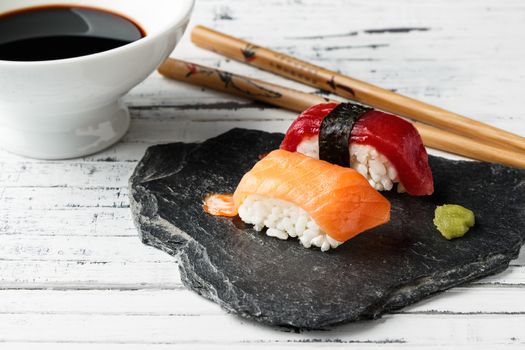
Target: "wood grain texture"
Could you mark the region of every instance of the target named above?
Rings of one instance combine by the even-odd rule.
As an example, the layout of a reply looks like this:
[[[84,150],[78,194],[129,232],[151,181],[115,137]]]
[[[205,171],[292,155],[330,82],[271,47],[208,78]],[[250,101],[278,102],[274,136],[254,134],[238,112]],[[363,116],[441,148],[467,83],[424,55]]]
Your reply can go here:
[[[21,158],[0,150],[0,340],[2,349],[64,348],[97,349],[138,349],[147,348],[244,349],[348,348],[350,342],[355,349],[440,348],[444,345],[478,349],[519,348],[524,346],[525,308],[525,255],[524,251],[506,272],[445,293],[377,321],[345,326],[329,332],[295,334],[259,326],[226,314],[219,307],[183,289],[174,257],[140,244],[129,213],[127,181],[135,164],[151,144],[179,141],[200,141],[219,134],[235,126],[284,132],[295,114],[226,95],[170,81],[155,73],[124,97],[131,110],[132,124],[129,132],[119,144],[100,153],[77,160],[45,162]],[[192,24],[204,24],[370,82],[525,136],[525,114],[522,95],[525,76],[525,3],[519,0],[500,2],[493,0],[366,1],[336,0],[319,1],[307,0],[244,1],[198,0]],[[232,61],[192,46],[186,37],[172,56],[312,92],[316,90]]]
[[[430,342],[441,345],[464,345],[472,342],[510,344],[520,341],[515,336],[521,333],[525,315],[493,315],[489,314],[471,315],[387,315],[382,320],[374,322],[363,322],[346,325],[329,332],[290,333],[268,328],[242,320],[234,316],[223,313],[219,315],[186,316],[170,315],[153,316],[149,315],[60,314],[56,315],[36,314],[0,314],[0,327],[4,330],[3,341],[8,342],[26,341],[55,342],[66,334],[72,342],[119,343],[124,336],[130,343],[203,343],[203,336],[208,344],[249,343],[301,343],[305,342],[338,343],[369,343],[422,344]],[[209,327],[203,326],[216,324],[221,326]],[[157,326],[152,328],[152,321]],[[418,324],[416,332],[414,324]],[[494,332],[496,326],[498,331]]]

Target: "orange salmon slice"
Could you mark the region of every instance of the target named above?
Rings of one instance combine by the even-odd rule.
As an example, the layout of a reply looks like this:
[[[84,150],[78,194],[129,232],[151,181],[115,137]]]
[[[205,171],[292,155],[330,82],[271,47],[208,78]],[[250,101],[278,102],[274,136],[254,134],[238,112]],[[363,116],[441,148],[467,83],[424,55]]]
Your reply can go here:
[[[311,158],[296,152],[290,152],[283,150],[274,150],[256,164],[250,171],[243,176],[233,196],[229,195],[211,195],[205,199],[204,210],[213,215],[233,216],[237,215],[238,209],[248,195],[255,194],[287,201],[305,210],[326,234],[334,239],[341,242],[348,240],[362,232],[389,221],[390,217],[390,202],[369,185],[367,180],[355,170],[334,165],[324,161]]]

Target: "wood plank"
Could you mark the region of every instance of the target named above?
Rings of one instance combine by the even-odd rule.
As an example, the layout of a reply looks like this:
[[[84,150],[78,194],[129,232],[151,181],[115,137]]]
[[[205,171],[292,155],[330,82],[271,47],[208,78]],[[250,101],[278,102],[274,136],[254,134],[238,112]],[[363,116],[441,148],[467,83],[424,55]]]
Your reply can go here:
[[[2,343],[3,349],[12,350],[40,350],[44,349],[65,350],[72,350],[70,349],[83,350],[101,349],[108,350],[141,350],[145,349],[158,350],[163,349],[204,350],[215,349],[219,350],[240,349],[268,349],[275,350],[298,349],[323,349],[328,347],[333,348],[348,348],[348,343],[331,343],[307,342],[295,343],[275,344],[260,342],[226,343],[222,344],[201,342],[203,343],[162,343],[164,344],[116,342],[112,343],[102,342],[72,342],[68,341],[58,342],[27,342],[6,342]],[[379,346],[382,348],[386,345],[370,344],[352,344],[352,349],[375,349]],[[397,344],[394,348],[389,343],[385,349],[401,349]],[[476,350],[482,350],[489,349],[488,347],[477,347]],[[426,350],[441,349],[439,348],[429,348],[425,347]],[[489,348],[492,350],[496,348]]]
[[[92,155],[86,156],[75,161],[90,162],[137,162],[143,155],[147,147],[154,144],[153,143],[139,142],[125,142],[119,141],[118,143],[105,150]],[[28,163],[26,162],[37,163],[40,161],[21,157],[0,148],[0,161],[3,163],[10,163],[3,166],[4,168],[14,166],[10,164]],[[65,165],[69,161],[63,161]]]
[[[12,313],[17,314],[91,314],[114,315],[185,315],[189,316],[208,315],[222,315],[226,312],[216,304],[203,298],[189,290],[183,288],[171,290],[152,289],[126,290],[5,290],[0,290],[0,314]]]
[[[127,187],[106,187],[102,188],[96,187],[6,187],[1,190],[0,195],[0,211],[25,211],[28,216],[32,210],[80,210],[86,208],[129,208],[129,204],[128,191]]]
[[[499,313],[504,314],[521,313],[525,313],[525,303],[523,296],[525,292],[523,287],[494,286],[486,285],[482,286],[474,284],[464,287],[453,288],[430,298],[424,300],[400,310],[401,313],[432,313],[455,314]]]
[[[26,162],[19,162],[6,167],[5,163],[0,163],[0,182],[3,187],[95,187],[107,188],[127,187],[129,177],[134,170],[135,164],[131,162],[91,162],[89,163],[76,161],[62,162],[37,162],[30,161]]]
[[[160,123],[152,123],[148,121],[139,120],[135,120],[128,134],[124,136],[123,141],[141,141],[162,143],[175,141],[184,142],[192,142],[205,140],[223,133],[233,128],[244,128],[251,129],[255,128],[270,132],[283,132],[286,130],[293,119],[293,114],[287,111],[271,110],[277,113],[289,115],[287,119],[281,120],[266,119],[254,121],[244,118],[236,118],[228,111],[219,111],[213,119],[208,119],[205,113],[201,111],[191,113],[199,114],[201,119],[196,118],[191,120],[180,120],[177,118],[168,122]],[[221,116],[225,119],[219,120],[216,118]]]
[[[0,289],[133,289],[149,289],[153,288],[174,289],[182,288],[178,266],[173,262],[131,262],[65,261],[18,260],[14,261],[0,260]]]
[[[41,350],[43,347],[56,350],[69,350],[73,348],[79,350],[105,349],[106,350],[137,350],[144,349],[161,350],[166,349],[203,350],[216,349],[220,350],[239,349],[269,349],[274,350],[297,349],[348,349],[349,345],[347,342],[324,342],[314,340],[310,341],[279,343],[270,343],[257,341],[253,342],[231,343],[218,344],[216,343],[194,343],[190,344],[186,343],[173,344],[169,343],[163,344],[126,343],[88,342],[84,343],[74,342],[32,342],[11,342],[3,343],[4,349],[19,350]],[[351,350],[362,350],[381,349],[390,350],[423,349],[421,344],[364,343],[363,343],[351,343]],[[488,345],[480,344],[471,345],[467,344],[454,344],[454,349],[465,350],[495,350],[522,349],[523,345],[518,343],[516,344],[492,344]],[[433,345],[423,344],[425,350],[443,350],[443,345]]]
[[[0,341],[7,342],[19,341],[34,342],[68,342],[167,343],[187,344],[188,343],[213,344],[258,342],[283,344],[308,342],[367,343],[423,344],[446,345],[490,343],[505,344],[523,344],[523,325],[525,321],[525,315],[388,315],[378,321],[359,322],[339,327],[329,332],[318,331],[297,333],[289,332],[280,332],[231,315],[189,316],[98,315],[26,314],[0,314],[0,329],[4,330],[0,336]],[[203,329],[203,324],[209,326]]]
[[[112,315],[144,315],[148,316],[171,315],[222,315],[226,312],[217,305],[199,296],[195,293],[185,288],[178,289],[98,290],[0,290],[0,314],[89,314]],[[479,314],[483,313],[494,314],[525,314],[525,299],[523,295],[524,291],[522,287],[492,287],[473,286],[452,289],[396,312],[406,314]]]
[[[142,244],[137,236],[71,236],[63,235],[55,237],[43,236],[7,235],[2,237],[2,243],[0,247],[0,260],[9,261],[39,261],[43,264],[47,262],[64,261],[71,262],[104,264],[110,262],[131,262],[156,263],[166,262],[171,263],[175,261],[172,256],[146,245]]]
[[[40,260],[34,259],[0,260],[0,289],[39,289],[43,288],[74,289],[126,289],[149,288],[180,288],[181,284],[177,265],[172,261],[162,261],[166,258],[159,255],[159,260],[149,261],[101,261],[79,260]],[[487,277],[472,283],[472,285],[505,285],[522,287],[525,283],[525,266],[510,266],[507,270],[497,275]],[[162,253],[149,248],[145,247],[142,249],[151,249],[150,256],[155,256]]]
[[[0,235],[23,235],[29,240],[33,240],[35,236],[46,236],[50,237],[61,236],[86,236],[91,237],[102,236],[125,237],[137,237],[137,231],[133,223],[130,208],[89,208],[65,210],[60,209],[50,211],[49,209],[5,210],[0,211]]]

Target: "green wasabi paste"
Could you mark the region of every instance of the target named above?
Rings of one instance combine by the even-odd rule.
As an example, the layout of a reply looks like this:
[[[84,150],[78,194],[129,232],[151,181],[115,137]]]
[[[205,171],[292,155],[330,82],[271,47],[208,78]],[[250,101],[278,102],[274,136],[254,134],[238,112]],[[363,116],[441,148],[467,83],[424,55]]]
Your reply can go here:
[[[434,223],[441,234],[448,240],[461,237],[475,224],[475,217],[472,211],[460,205],[446,204],[442,206],[438,206],[435,210]]]

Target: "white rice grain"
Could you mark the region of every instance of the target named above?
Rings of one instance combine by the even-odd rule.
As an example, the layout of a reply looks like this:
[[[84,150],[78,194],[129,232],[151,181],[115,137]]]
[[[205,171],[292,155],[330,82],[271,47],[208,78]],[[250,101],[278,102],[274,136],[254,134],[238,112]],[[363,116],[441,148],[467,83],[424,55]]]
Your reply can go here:
[[[405,192],[404,186],[400,183],[397,171],[387,158],[381,154],[373,147],[368,145],[352,144],[350,147],[350,161],[351,167],[365,177],[373,188],[380,191],[385,190],[391,190],[397,183],[397,192]],[[318,135],[313,137],[305,138],[297,147],[297,152],[304,154],[315,159],[319,159]]]
[[[260,231],[267,226],[266,235],[284,240],[290,237],[298,237],[300,242],[304,247],[309,248],[313,246],[319,247],[322,251],[326,251],[331,248],[335,248],[343,243],[328,236],[303,209],[289,202],[283,200],[275,199],[259,195],[248,195],[238,210],[239,217],[245,222],[254,225],[255,230]]]

